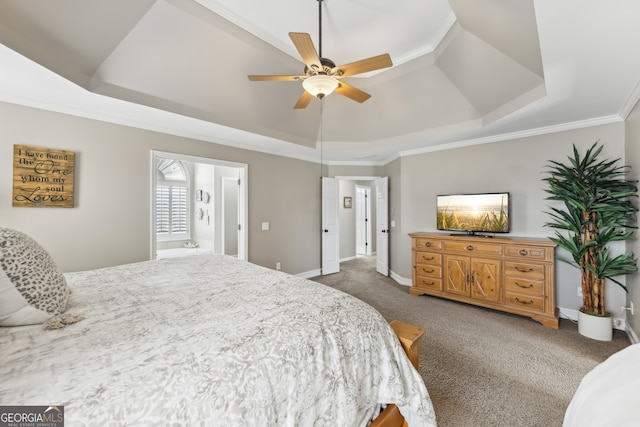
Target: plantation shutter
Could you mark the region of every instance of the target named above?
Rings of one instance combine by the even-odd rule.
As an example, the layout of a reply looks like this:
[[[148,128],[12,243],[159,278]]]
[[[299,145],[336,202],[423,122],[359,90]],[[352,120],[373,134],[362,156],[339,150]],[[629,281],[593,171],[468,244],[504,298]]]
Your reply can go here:
[[[159,176],[156,186],[156,234],[165,236],[165,238],[171,238],[170,236],[183,239],[188,236],[190,224],[189,217],[189,184],[185,168],[180,161],[162,158],[158,158],[157,165]]]
[[[168,233],[170,229],[170,218],[171,220],[170,211],[171,204],[170,195],[170,187],[163,185],[156,185],[156,233]]]
[[[181,187],[173,186],[171,189],[171,199],[170,203],[171,209],[170,229],[172,234],[181,233],[185,233],[188,231],[187,212],[188,212],[187,205],[187,187]]]

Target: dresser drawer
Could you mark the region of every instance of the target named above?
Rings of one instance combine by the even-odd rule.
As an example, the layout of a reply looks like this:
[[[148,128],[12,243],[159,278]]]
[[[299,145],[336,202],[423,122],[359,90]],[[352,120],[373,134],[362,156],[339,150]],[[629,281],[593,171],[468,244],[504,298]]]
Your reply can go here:
[[[439,240],[427,238],[417,238],[413,239],[414,249],[423,250],[441,250],[443,241]]]
[[[509,257],[518,258],[525,260],[545,261],[551,261],[553,257],[553,252],[552,248],[538,246],[518,245],[510,245],[505,247],[505,256]]]
[[[414,251],[414,263],[417,264],[438,265],[442,265],[442,255],[437,253],[428,252]]]
[[[492,244],[479,242],[455,241],[444,241],[444,251],[456,251],[463,252],[471,254],[494,255],[502,255],[503,251],[502,245],[498,244]]]
[[[438,278],[429,277],[421,276],[416,276],[416,283],[414,283],[414,287],[421,289],[430,290],[442,290],[442,280]]]
[[[545,265],[537,264],[521,263],[517,262],[505,261],[504,268],[505,274],[506,276],[524,278],[534,280],[544,280],[545,276]]]
[[[538,311],[542,312],[544,309],[544,298],[530,295],[518,294],[506,292],[506,303],[507,305],[533,311]]]
[[[505,287],[507,292],[524,293],[531,295],[535,295],[544,296],[544,281],[530,280],[526,278],[512,277],[505,277]]]
[[[434,277],[438,278],[442,277],[442,268],[441,266],[422,264],[424,265],[416,265],[415,270],[416,268],[416,276],[423,276]]]

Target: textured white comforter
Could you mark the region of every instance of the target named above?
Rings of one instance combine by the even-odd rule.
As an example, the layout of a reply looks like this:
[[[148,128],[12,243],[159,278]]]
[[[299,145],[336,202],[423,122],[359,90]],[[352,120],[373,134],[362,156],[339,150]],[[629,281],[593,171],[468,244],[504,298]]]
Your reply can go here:
[[[145,262],[65,275],[73,292],[67,312],[85,314],[87,319],[59,330],[46,331],[39,325],[0,329],[0,405],[65,405],[66,426],[126,425],[243,426],[364,426],[381,403],[396,403],[412,426],[435,425],[433,409],[423,381],[408,360],[390,327],[378,312],[360,300],[323,285],[224,256],[209,254]]]
[[[562,427],[635,427],[640,425],[640,398],[638,394],[640,387],[640,344],[633,344],[614,354],[597,366],[583,378],[566,411]]]

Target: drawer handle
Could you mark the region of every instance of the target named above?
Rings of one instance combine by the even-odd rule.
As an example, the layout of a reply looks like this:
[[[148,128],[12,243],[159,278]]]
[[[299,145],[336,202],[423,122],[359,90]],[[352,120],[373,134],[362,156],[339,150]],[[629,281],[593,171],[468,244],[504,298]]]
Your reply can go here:
[[[434,260],[435,257],[430,257],[428,258],[423,255],[423,257],[422,255],[423,260],[428,261]]]
[[[431,269],[433,270],[427,270],[423,268],[423,272],[428,273],[434,273],[435,270]]]
[[[525,289],[529,288],[533,288],[535,286],[531,284],[525,285],[521,285],[520,283],[516,282],[515,281],[515,285],[521,288]]]
[[[422,281],[423,285],[431,286],[435,285],[435,282],[425,282],[424,280]]]
[[[531,300],[527,301],[522,301],[517,297],[516,296],[515,301],[521,304],[528,305],[535,303]]]
[[[426,242],[425,245],[427,247],[431,247],[431,242]]]
[[[520,255],[525,256],[529,255],[528,254],[528,251],[524,249],[522,249],[519,251]]]
[[[522,269],[517,266],[515,267],[514,267],[516,271],[525,273],[532,272],[535,270],[532,268],[527,269],[529,270]]]
[[[466,250],[471,251],[475,250],[474,249],[474,246],[472,245],[468,245],[466,248]]]

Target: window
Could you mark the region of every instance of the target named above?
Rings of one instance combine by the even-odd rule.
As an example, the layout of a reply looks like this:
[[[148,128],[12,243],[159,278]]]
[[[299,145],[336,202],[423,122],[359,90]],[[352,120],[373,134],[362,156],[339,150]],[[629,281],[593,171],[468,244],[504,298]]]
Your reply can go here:
[[[188,175],[187,170],[182,162],[177,160],[158,157],[156,162],[157,172],[156,197],[156,232],[163,240],[184,239],[189,238],[190,225],[189,214],[190,199],[189,196],[190,192]]]

